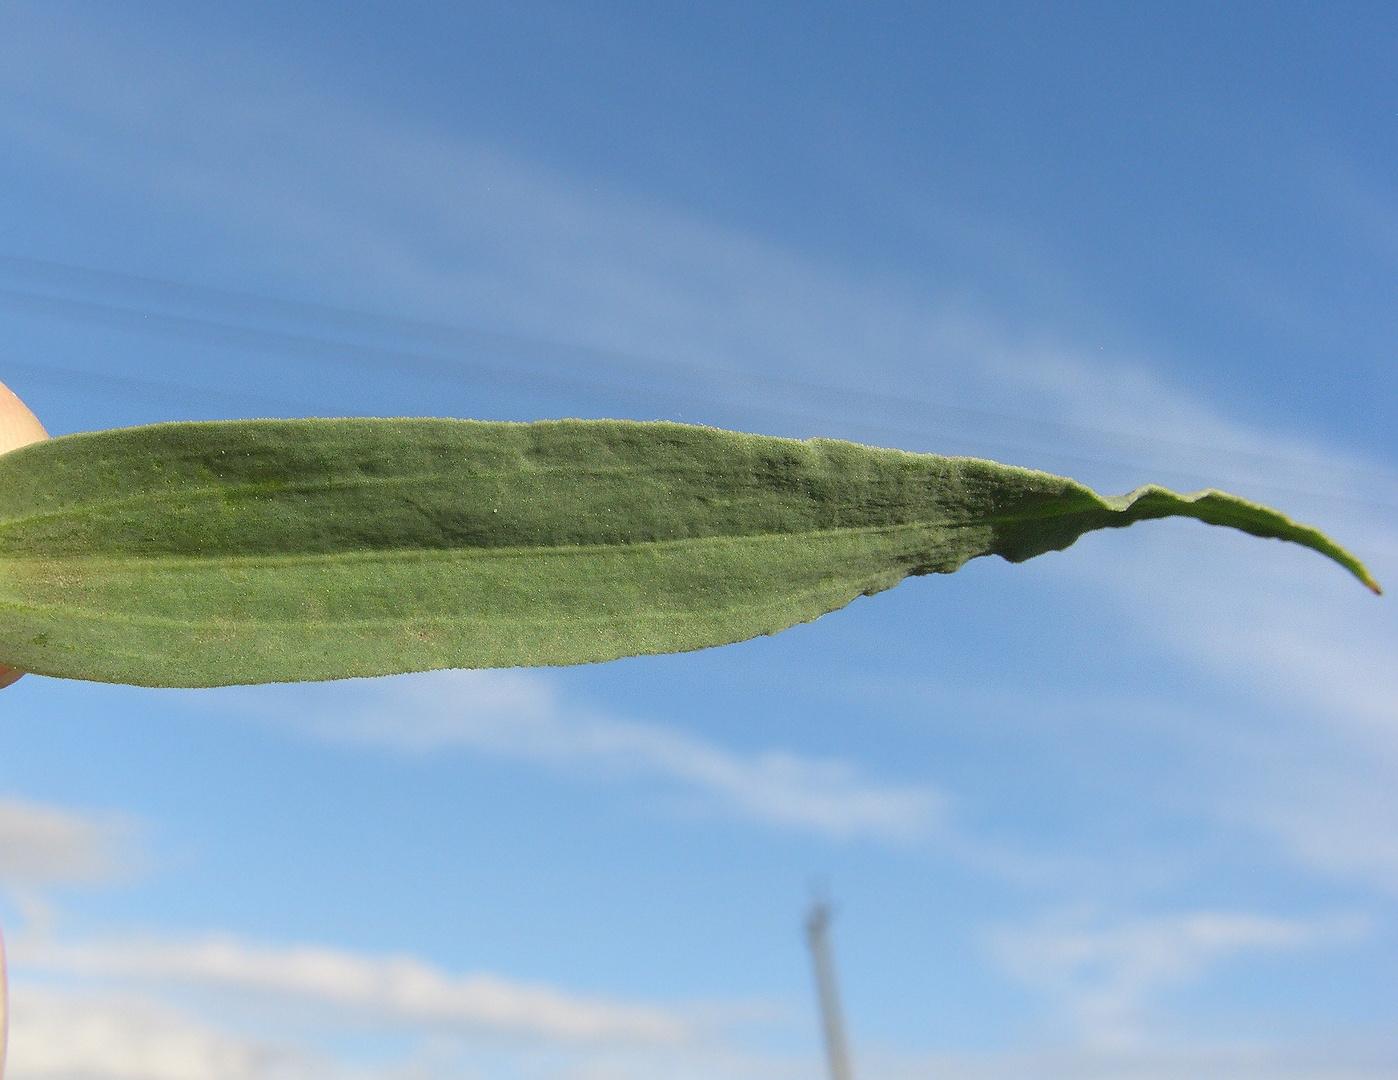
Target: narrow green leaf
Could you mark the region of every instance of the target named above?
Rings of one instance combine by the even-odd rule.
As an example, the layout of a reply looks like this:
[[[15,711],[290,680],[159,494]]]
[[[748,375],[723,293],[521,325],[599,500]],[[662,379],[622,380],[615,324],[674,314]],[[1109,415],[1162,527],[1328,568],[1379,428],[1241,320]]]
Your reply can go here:
[[[1183,496],[1152,486],[1119,498],[1103,498],[1070,479],[975,459],[918,455],[828,440],[794,441],[670,423],[563,421],[522,424],[440,420],[324,419],[170,424],[67,436],[0,455],[0,664],[54,676],[158,686],[193,686],[342,678],[438,668],[576,664],[633,655],[692,650],[776,632],[892,586],[908,575],[952,572],[974,557],[996,553],[1013,562],[1069,546],[1086,531],[1167,516],[1184,516],[1302,544],[1330,556],[1378,592],[1363,565],[1320,533],[1264,507],[1215,491]]]

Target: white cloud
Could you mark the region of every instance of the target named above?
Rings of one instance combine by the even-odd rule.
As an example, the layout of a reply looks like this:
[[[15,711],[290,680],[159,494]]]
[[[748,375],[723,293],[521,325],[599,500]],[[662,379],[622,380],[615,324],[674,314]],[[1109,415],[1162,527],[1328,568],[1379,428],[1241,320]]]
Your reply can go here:
[[[0,883],[25,886],[103,881],[130,871],[134,862],[129,823],[110,816],[94,817],[55,807],[11,798],[0,800]]]
[[[926,834],[937,824],[943,808],[942,796],[927,787],[881,783],[865,778],[855,766],[838,760],[813,759],[782,751],[740,754],[667,727],[620,718],[561,701],[548,675],[509,670],[441,672],[354,684],[341,693],[321,691],[284,709],[289,721],[323,738],[416,752],[458,748],[571,770],[634,778],[656,778],[675,783],[744,818],[842,839],[864,836],[893,841],[910,841]]]
[[[1156,918],[1139,918],[1107,925],[1071,916],[1050,919],[1032,927],[1002,928],[991,937],[995,955],[1010,975],[1050,997],[1086,1046],[1099,1049],[1133,1049],[1147,1040],[1153,997],[1163,989],[1196,981],[1210,965],[1235,954],[1252,951],[1292,951],[1357,940],[1365,934],[1366,922],[1351,917],[1304,921],[1249,913],[1197,912]]]
[[[303,1080],[328,1080],[333,1075],[346,1075],[283,1048],[238,1037],[205,1024],[163,1004],[126,994],[103,995],[41,989],[20,985],[13,988],[10,1045],[6,1073],[8,1080]]]
[[[1394,1056],[1380,1049],[1347,1045],[1327,1048],[1320,1052],[1293,1047],[1278,1050],[1253,1047],[1222,1047],[1183,1049],[1108,1050],[1085,1048],[1051,1049],[1032,1052],[876,1058],[864,1072],[891,1080],[1388,1080],[1394,1073]]]
[[[12,950],[17,970],[152,984],[185,984],[244,991],[255,995],[296,998],[352,1013],[360,1024],[485,1032],[555,1043],[619,1043],[644,1046],[681,1044],[694,1038],[694,1021],[672,1009],[569,993],[543,985],[516,982],[488,974],[452,975],[410,956],[371,956],[323,946],[270,947],[222,937],[193,941],[146,939],[69,943],[19,939]]]
[[[15,987],[10,1076],[12,1080],[384,1080],[407,1077],[501,1076],[558,1080],[807,1080],[823,1070],[817,1057],[743,1051],[715,1041],[657,1044],[616,1042],[523,1047],[465,1039],[375,1053],[376,1066],[346,1060],[344,1052],[309,1051],[304,1040],[253,1034],[208,1020],[142,992],[58,989],[21,982]],[[1254,1046],[1108,1048],[1087,1046],[962,1054],[898,1055],[862,1043],[856,1048],[860,1075],[902,1080],[1384,1080],[1393,1075],[1392,1051],[1351,1041],[1344,1046],[1263,1048]],[[1286,946],[1308,936],[1265,928],[1240,934],[1247,942]],[[275,978],[270,986],[241,979],[236,986],[278,999],[286,993]],[[228,985],[221,980],[176,974],[172,985]],[[157,982],[148,972],[161,964],[137,964],[136,980]],[[353,1010],[347,1014],[362,1040],[365,1029]],[[1214,932],[1235,941],[1240,935],[1225,927]]]
[[[668,1006],[583,995],[488,975],[452,975],[414,957],[369,955],[319,946],[268,947],[221,936],[183,941],[150,937],[66,942],[28,935],[15,942],[11,1080],[373,1080],[473,1076],[558,1078],[796,1080],[809,1073],[803,1062],[744,1049],[731,1039],[736,1028],[771,1027],[772,1007],[748,1002]]]

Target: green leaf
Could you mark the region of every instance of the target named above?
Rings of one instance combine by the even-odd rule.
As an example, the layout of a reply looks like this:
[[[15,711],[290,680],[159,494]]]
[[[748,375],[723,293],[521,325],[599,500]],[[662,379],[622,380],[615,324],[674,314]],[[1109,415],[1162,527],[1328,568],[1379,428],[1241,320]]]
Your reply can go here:
[[[1107,499],[1066,478],[975,459],[918,455],[828,440],[794,441],[670,423],[564,421],[523,424],[443,420],[319,419],[181,423],[67,436],[0,455],[0,664],[53,676],[160,686],[194,686],[342,678],[438,668],[571,664],[708,647],[781,631],[919,574],[953,572],[971,558],[995,553],[1013,562],[1067,547],[1085,532],[1173,514],[1296,542],[1328,555],[1378,592],[1361,563],[1318,532],[1261,506],[1213,490],[1184,497],[1154,486]]]

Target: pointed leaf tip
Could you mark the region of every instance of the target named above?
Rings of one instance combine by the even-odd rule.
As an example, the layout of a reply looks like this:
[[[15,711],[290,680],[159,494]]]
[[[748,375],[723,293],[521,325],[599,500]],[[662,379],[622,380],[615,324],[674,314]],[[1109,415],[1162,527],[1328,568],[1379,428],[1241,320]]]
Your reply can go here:
[[[1235,528],[1255,536],[1291,542],[1318,552],[1343,567],[1374,594],[1382,596],[1382,590],[1363,563],[1353,554],[1318,529],[1295,520],[1272,508],[1217,489],[1209,489],[1187,494],[1180,494],[1155,485],[1148,485],[1123,496],[1106,497],[1101,500],[1117,515],[1116,526],[1152,518],[1177,516],[1194,518],[1208,524]]]

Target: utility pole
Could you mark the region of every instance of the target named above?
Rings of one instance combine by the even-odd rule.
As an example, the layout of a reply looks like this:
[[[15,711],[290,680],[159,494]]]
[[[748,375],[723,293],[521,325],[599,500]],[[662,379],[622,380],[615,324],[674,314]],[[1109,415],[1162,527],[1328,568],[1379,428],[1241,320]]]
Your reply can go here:
[[[806,921],[806,932],[814,963],[815,975],[830,1076],[830,1080],[853,1080],[832,955],[828,937],[830,910],[827,903],[818,899],[812,905]]]

